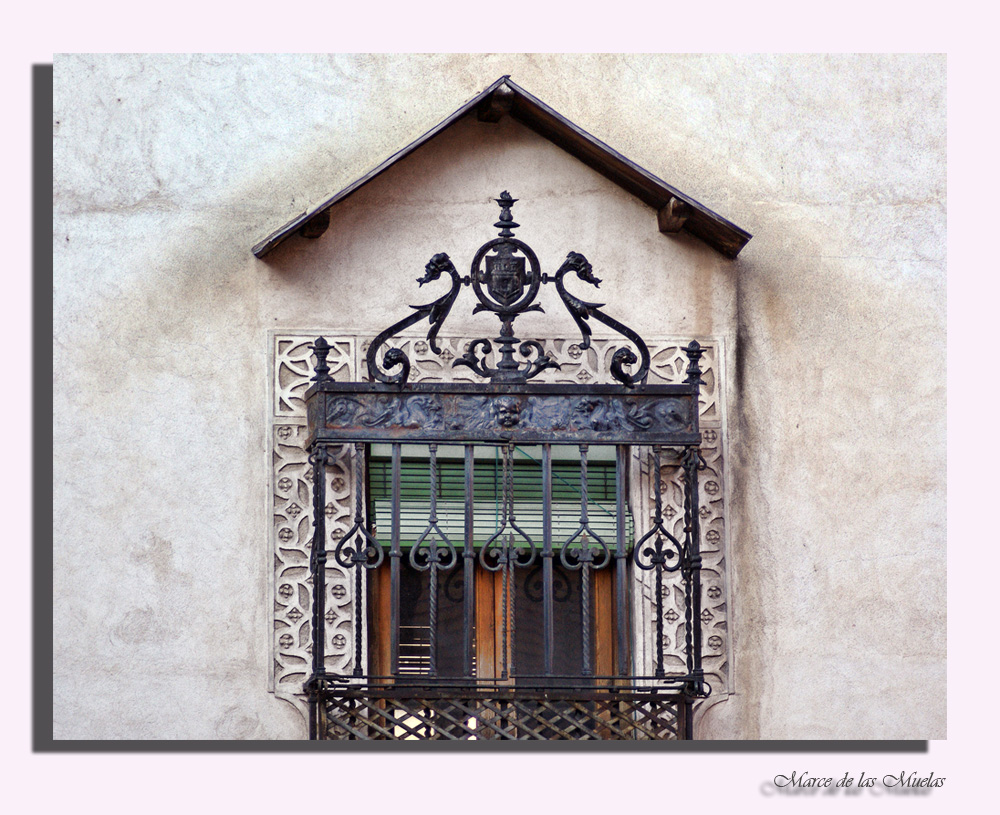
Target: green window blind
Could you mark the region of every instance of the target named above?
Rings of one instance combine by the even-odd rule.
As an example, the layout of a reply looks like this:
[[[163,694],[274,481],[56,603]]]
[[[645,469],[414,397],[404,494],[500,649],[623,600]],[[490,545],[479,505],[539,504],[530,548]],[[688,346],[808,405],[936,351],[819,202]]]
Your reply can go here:
[[[404,446],[401,462],[401,544],[410,548],[428,525],[430,489],[429,458],[426,447]],[[475,546],[481,547],[501,525],[503,468],[500,448],[478,447],[475,460],[473,493]],[[532,540],[540,552],[542,544],[542,473],[540,448],[516,447],[513,458],[513,483],[514,511],[518,525]],[[557,550],[579,528],[581,507],[580,464],[577,448],[566,448],[577,454],[575,458],[556,458],[552,462],[552,546]],[[602,455],[591,448],[587,481],[589,525],[614,552],[617,534],[615,468],[613,453]],[[464,459],[438,452],[437,507],[439,525],[458,550],[464,545],[465,494]],[[392,467],[387,445],[374,445],[369,465],[369,488],[379,540],[388,544],[391,527],[391,479]],[[632,518],[626,509],[626,542],[632,541]],[[442,448],[446,451],[460,452],[461,448]]]

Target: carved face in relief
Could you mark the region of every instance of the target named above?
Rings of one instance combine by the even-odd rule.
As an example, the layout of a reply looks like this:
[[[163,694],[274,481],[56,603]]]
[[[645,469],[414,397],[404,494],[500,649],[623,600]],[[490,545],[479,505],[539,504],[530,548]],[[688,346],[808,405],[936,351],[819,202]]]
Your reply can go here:
[[[603,400],[586,398],[580,401],[576,408],[580,421],[595,431],[607,431],[612,429],[615,418],[612,414],[613,404],[610,408]]]
[[[507,428],[511,428],[517,425],[520,420],[520,406],[518,402],[514,397],[508,396],[502,396],[494,400],[492,404],[492,409],[497,422],[501,426]]]
[[[688,419],[682,411],[680,403],[675,400],[664,400],[657,403],[654,409],[658,419],[665,427],[678,428],[683,427],[688,424]]]

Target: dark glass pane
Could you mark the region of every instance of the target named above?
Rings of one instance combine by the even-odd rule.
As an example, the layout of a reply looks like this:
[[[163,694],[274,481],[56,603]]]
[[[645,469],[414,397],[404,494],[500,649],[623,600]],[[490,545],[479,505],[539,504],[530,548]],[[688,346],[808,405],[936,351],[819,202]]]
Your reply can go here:
[[[428,673],[430,661],[430,610],[429,599],[430,571],[421,572],[411,567],[405,557],[401,559],[400,580],[400,637],[399,641],[400,671],[402,675],[424,675]],[[459,677],[463,675],[463,581],[461,569],[456,567],[448,571],[438,573],[437,650],[437,674],[443,677]]]
[[[514,655],[516,672],[521,675],[540,675],[544,673],[543,570],[539,563],[532,568],[515,570],[515,624]],[[581,579],[580,571],[566,571],[556,559],[553,570],[554,649],[553,654],[553,674],[579,676],[582,670],[582,616],[580,595]]]

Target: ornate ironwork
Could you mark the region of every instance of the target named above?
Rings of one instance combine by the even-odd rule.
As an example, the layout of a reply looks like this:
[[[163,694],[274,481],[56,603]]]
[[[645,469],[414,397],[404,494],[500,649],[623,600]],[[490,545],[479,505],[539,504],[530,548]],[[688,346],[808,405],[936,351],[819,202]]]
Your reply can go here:
[[[511,692],[509,688],[472,690],[468,688],[404,690],[375,687],[361,688],[353,686],[330,690],[323,709],[324,738],[337,739],[383,740],[667,740],[690,738],[690,709],[673,697],[644,692],[610,694],[573,689]]]
[[[495,383],[523,383],[547,369],[561,367],[536,340],[520,340],[515,336],[513,325],[516,318],[527,311],[545,311],[535,300],[542,284],[553,283],[564,304],[581,331],[580,349],[590,348],[592,331],[587,321],[593,318],[627,338],[639,352],[623,346],[614,353],[611,366],[612,377],[630,389],[646,379],[650,364],[649,350],[641,337],[626,325],[600,311],[604,304],[585,301],[567,291],[564,279],[567,273],[574,272],[579,280],[598,288],[600,282],[584,255],[572,250],[553,277],[543,274],[536,254],[526,243],[514,237],[513,230],[521,225],[513,221],[511,210],[516,200],[505,190],[496,201],[501,207],[500,219],[493,225],[500,229],[499,236],[480,247],[473,260],[470,275],[462,277],[446,253],[435,254],[425,267],[425,274],[416,281],[421,285],[439,279],[446,273],[451,276],[452,286],[448,293],[431,303],[411,307],[415,312],[376,336],[367,353],[368,370],[372,380],[402,386],[408,381],[411,364],[405,352],[398,348],[387,348],[379,362],[379,351],[393,336],[426,318],[430,323],[427,338],[433,353],[441,355],[436,338],[463,285],[470,285],[479,300],[472,313],[486,311],[496,314],[501,324],[499,336],[493,339],[481,338],[471,341],[465,354],[452,362],[452,366],[466,366],[478,375]],[[496,343],[498,358],[495,368],[487,363]],[[640,367],[633,373],[624,370],[638,362]],[[523,361],[516,360],[515,346]]]
[[[697,404],[691,384],[648,386],[624,392],[620,386],[572,386],[526,383],[515,387],[464,383],[412,385],[400,391],[382,384],[326,382],[321,396],[310,403],[310,423],[329,441],[391,441],[404,437],[413,441],[436,442],[474,441],[500,443],[543,443],[558,435],[568,442],[600,443],[612,438],[624,444],[697,443]]]
[[[683,384],[646,385],[651,356],[640,335],[565,288],[568,273],[596,288],[601,282],[584,256],[572,251],[553,277],[543,274],[533,250],[514,236],[513,199],[506,191],[500,198],[499,236],[477,251],[470,275],[463,278],[445,253],[434,255],[419,283],[451,277],[450,291],[379,334],[366,352],[371,382],[334,382],[329,372],[330,343],[317,338],[314,384],[306,394],[313,481],[314,536],[309,566],[313,578],[312,673],[304,686],[310,700],[310,733],[316,738],[690,738],[691,704],[709,692],[701,666],[701,573],[698,472],[704,465],[699,450],[700,345],[693,341],[684,349],[688,360]],[[541,285],[551,282],[581,333],[580,353],[591,346],[591,319],[613,328],[631,344],[614,350],[608,368],[617,385],[538,384],[528,381],[557,363],[536,340],[519,341],[512,325],[521,313],[543,310],[536,300]],[[498,315],[500,337],[474,339],[452,365],[465,367],[490,382],[409,384],[410,360],[401,348],[382,349],[395,334],[427,318],[427,347],[440,356],[438,333],[464,284],[472,287],[479,301],[474,310]],[[326,572],[329,553],[336,565],[354,577],[353,669],[333,674],[326,666]],[[656,656],[652,676],[630,671],[627,569],[651,572],[656,594]],[[628,445],[651,445],[655,475],[655,509],[652,528],[631,547],[625,531]],[[591,523],[588,478],[589,444],[615,445],[615,539],[604,539]],[[355,514],[335,531],[331,554],[327,550],[325,469],[333,463],[332,448],[352,444]],[[365,504],[366,443],[391,445],[391,511],[388,547],[380,540]],[[540,513],[540,534],[519,523],[514,510],[514,445],[541,445],[541,495],[531,499]],[[477,537],[475,463],[477,445],[495,446],[502,461],[493,531]],[[567,527],[554,523],[554,511],[566,514],[566,497],[553,509],[553,448],[571,445],[579,451],[579,523]],[[664,578],[673,572],[684,587],[684,666],[664,661]],[[419,444],[429,468],[418,501],[407,499],[420,524],[404,542],[400,521],[403,510],[402,449]],[[447,473],[453,491],[458,471],[446,461],[439,473],[438,445],[464,445],[464,531],[459,533],[438,498]],[[676,448],[684,491],[683,529],[668,531],[662,508],[661,453]],[[426,637],[420,664],[400,657],[404,568],[407,580],[424,573],[426,606],[406,611],[407,649],[419,629]],[[474,582],[498,572],[497,584],[485,581],[500,613],[474,633]],[[375,643],[363,602],[370,585],[388,610],[388,643]],[[556,615],[560,579],[564,584],[563,601],[576,594],[579,634],[567,640]],[[531,611],[520,623],[538,627],[522,640],[515,627],[518,592]],[[457,604],[462,605],[461,655],[454,623]],[[370,654],[366,671],[365,642],[380,650],[377,659]],[[487,671],[479,661],[488,651],[494,661]],[[444,636],[455,647],[439,655]],[[441,629],[442,617],[450,615],[452,628]],[[593,632],[600,618],[604,640]],[[488,361],[496,346],[495,367]]]

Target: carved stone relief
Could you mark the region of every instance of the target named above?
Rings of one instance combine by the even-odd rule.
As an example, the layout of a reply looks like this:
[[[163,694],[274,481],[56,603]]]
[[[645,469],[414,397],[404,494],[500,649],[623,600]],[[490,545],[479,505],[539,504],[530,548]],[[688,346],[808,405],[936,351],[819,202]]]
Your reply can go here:
[[[330,372],[335,381],[367,380],[366,338],[345,336],[334,330],[271,334],[270,452],[272,457],[271,547],[274,566],[271,593],[273,613],[273,669],[271,691],[307,713],[300,688],[311,667],[310,641],[311,583],[308,568],[312,528],[311,473],[304,447],[306,428],[304,395],[312,372],[311,342],[321,334],[331,341]],[[723,409],[720,392],[720,342],[704,341],[700,419],[706,468],[700,474],[701,496],[704,669],[716,699],[728,693],[730,654],[727,603]],[[622,341],[595,338],[587,351],[567,338],[543,341],[544,350],[562,366],[541,372],[535,382],[610,384],[610,363]],[[353,582],[332,560],[328,562],[327,670],[343,673],[353,669]],[[466,338],[438,337],[443,354],[435,355],[423,337],[397,337],[392,344],[403,349],[412,361],[411,382],[481,382],[468,367],[451,368],[452,361],[466,353]],[[326,514],[330,549],[352,524],[354,479],[348,446],[342,447],[328,475]],[[631,502],[637,536],[648,530],[652,512],[650,447],[634,447]],[[652,362],[648,384],[683,383],[687,361],[681,349],[688,340],[648,340]],[[679,666],[684,636],[683,594],[677,584],[670,589],[664,613],[665,654],[671,655],[667,667]],[[683,495],[680,471],[665,452],[662,460],[663,508],[673,534],[682,539]],[[637,575],[634,612],[637,631],[655,631],[652,574]],[[652,642],[646,636],[635,643],[635,670],[640,673],[652,674]],[[668,582],[680,576],[667,575]]]
[[[312,474],[305,447],[306,427],[304,395],[313,369],[310,344],[317,334],[290,334],[272,335],[270,446],[272,466],[271,491],[271,551],[273,559],[270,606],[273,610],[271,690],[307,714],[306,704],[300,693],[302,684],[311,669],[311,631],[312,583],[308,569],[312,535]],[[351,669],[352,584],[343,570],[331,562],[327,568],[327,667],[340,672]],[[346,445],[335,452],[336,464],[327,470],[327,527],[334,542],[350,527],[353,502],[353,467]],[[332,376],[341,381],[352,381],[355,368],[355,340],[343,338],[334,343],[329,359]]]
[[[722,396],[719,391],[720,342],[704,343],[706,352],[702,359],[703,381],[700,415],[701,451],[706,467],[699,472],[702,573],[702,610],[703,670],[712,690],[709,705],[726,696],[730,689],[729,667],[731,660],[731,647],[728,628],[728,582],[726,572],[725,480]],[[664,640],[665,668],[684,670],[683,651],[686,633],[684,600],[680,572],[665,575]],[[650,447],[635,448],[632,467],[633,484],[640,484],[631,495],[637,538],[651,529],[654,514],[652,456]],[[667,447],[661,457],[662,510],[666,528],[678,539],[683,539],[684,507],[680,462]],[[652,361],[649,383],[683,382],[686,361],[678,343],[650,341]],[[643,572],[635,577],[641,589],[635,596],[634,612],[637,630],[655,632],[655,585],[652,573]],[[653,672],[655,653],[653,637],[647,636],[636,643],[636,671],[649,675]]]

